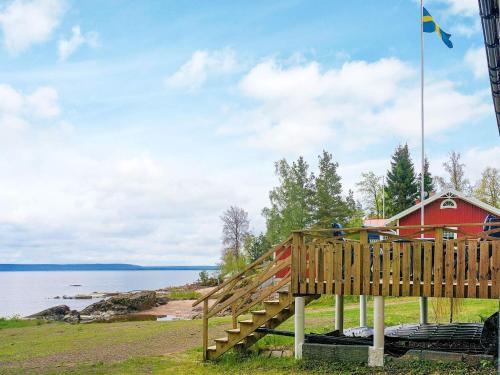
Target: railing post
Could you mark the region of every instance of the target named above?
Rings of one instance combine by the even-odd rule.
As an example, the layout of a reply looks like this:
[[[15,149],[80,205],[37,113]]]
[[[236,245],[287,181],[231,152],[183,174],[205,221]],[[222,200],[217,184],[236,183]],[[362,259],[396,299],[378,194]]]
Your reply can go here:
[[[203,320],[202,324],[203,348],[203,360],[207,360],[208,358],[208,298],[203,301],[203,316],[202,320]]]
[[[300,268],[304,265],[300,265],[300,252],[303,251],[304,239],[304,234],[301,232],[293,232],[292,236],[291,273],[291,286],[290,290],[292,294],[299,294],[299,278]]]
[[[359,302],[359,311],[360,309],[359,317],[360,327],[367,327],[367,298],[365,294],[359,296],[360,301]],[[368,231],[363,229],[360,233],[360,237],[361,251],[362,257],[367,256],[362,251],[367,247],[368,243]],[[361,275],[360,277],[363,281],[363,266],[361,266]],[[370,255],[368,252],[368,256]],[[365,291],[362,292],[365,293]]]
[[[236,305],[234,302],[232,305],[231,303],[232,320],[232,328],[235,329],[236,329],[238,325],[237,322],[236,309]]]

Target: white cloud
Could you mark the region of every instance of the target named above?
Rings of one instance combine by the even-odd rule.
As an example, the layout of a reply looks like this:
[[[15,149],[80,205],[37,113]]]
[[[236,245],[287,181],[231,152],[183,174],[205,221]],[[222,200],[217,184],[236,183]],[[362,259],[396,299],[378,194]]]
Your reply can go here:
[[[480,47],[476,48],[472,47],[467,50],[464,59],[464,61],[474,74],[475,78],[482,78],[488,76],[488,71],[485,51],[484,47]]]
[[[210,75],[217,75],[231,73],[237,68],[237,62],[233,51],[229,49],[211,51],[199,50],[194,52],[190,59],[185,63],[174,73],[165,80],[168,87],[175,88],[181,88],[196,89],[202,86],[206,81]]]
[[[60,61],[65,61],[71,55],[79,48],[83,45],[87,45],[93,48],[97,47],[98,43],[98,34],[92,31],[82,35],[79,25],[72,27],[72,36],[68,39],[61,39],[58,44],[58,49],[59,57]]]
[[[393,57],[372,62],[358,61],[345,62],[340,69],[323,69],[317,62],[284,67],[273,60],[263,62],[254,67],[242,80],[240,86],[243,93],[259,103],[256,107],[235,113],[220,130],[231,134],[234,128],[241,135],[246,133],[248,144],[257,147],[277,150],[283,152],[306,153],[323,145],[326,139],[342,138],[341,147],[351,150],[396,137],[410,139],[419,134],[420,105],[418,79],[414,68]],[[426,85],[426,131],[428,135],[441,133],[482,117],[490,111],[487,92],[468,94],[460,93],[452,81],[433,79]]]
[[[59,25],[61,18],[65,11],[67,3],[63,0],[34,0],[30,1],[24,0],[14,0],[2,9],[0,13],[0,26],[3,30],[4,44],[7,49],[11,54],[15,55],[28,49],[31,45],[41,43],[48,41],[51,37],[55,28]]]
[[[37,118],[52,118],[58,116],[60,113],[60,109],[58,101],[58,93],[54,88],[46,86],[39,87],[30,94],[25,94],[15,89],[11,86],[6,84],[0,84],[0,115],[10,115],[20,119],[32,117]]]
[[[474,0],[433,0],[433,2],[438,2],[446,4],[448,6],[448,10],[451,14],[455,15],[466,16],[474,16],[478,15],[479,10],[478,6],[478,2]]]

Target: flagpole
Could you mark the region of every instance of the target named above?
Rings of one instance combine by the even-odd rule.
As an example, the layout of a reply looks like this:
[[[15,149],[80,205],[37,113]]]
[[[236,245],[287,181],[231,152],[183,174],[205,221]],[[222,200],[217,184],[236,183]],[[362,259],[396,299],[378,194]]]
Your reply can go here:
[[[420,0],[420,42],[421,82],[421,167],[420,190],[420,200],[421,204],[420,217],[421,225],[424,226],[424,206],[423,202],[425,197],[424,192],[425,163],[424,144],[424,43],[423,20],[423,0]],[[420,297],[420,324],[428,324],[428,302],[427,297]],[[421,233],[421,238],[425,237],[423,233]]]

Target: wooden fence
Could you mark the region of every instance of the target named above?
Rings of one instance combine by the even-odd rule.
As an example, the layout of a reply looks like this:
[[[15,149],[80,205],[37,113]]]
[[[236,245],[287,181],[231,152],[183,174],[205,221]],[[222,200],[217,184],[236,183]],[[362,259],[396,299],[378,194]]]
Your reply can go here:
[[[401,237],[389,229],[396,230],[403,227],[366,229],[362,228],[347,230],[347,233],[327,235],[333,231],[304,231],[294,232],[292,238],[292,257],[291,288],[294,295],[326,294],[351,295],[414,296],[468,298],[499,298],[500,278],[500,241],[486,232],[469,234],[465,233],[458,239],[443,240],[443,232],[457,230],[443,226],[418,226],[413,236]],[[435,232],[435,239],[418,239],[414,237],[429,231]],[[372,237],[374,232],[383,239],[369,242],[367,238]],[[490,232],[498,232],[499,228]]]

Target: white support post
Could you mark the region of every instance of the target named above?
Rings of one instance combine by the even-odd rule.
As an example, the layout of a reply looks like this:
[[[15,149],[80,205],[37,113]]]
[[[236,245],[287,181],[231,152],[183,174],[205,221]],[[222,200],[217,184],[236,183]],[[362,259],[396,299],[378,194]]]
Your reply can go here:
[[[344,299],[343,295],[335,295],[335,330],[339,330],[341,334],[343,334],[344,312]]]
[[[295,297],[295,312],[294,319],[295,326],[294,330],[295,334],[294,346],[295,352],[295,359],[302,359],[302,346],[304,342],[305,334],[304,330],[305,322],[304,308],[305,304],[304,297]]]
[[[384,365],[384,296],[374,296],[374,333],[373,346],[369,348],[369,354],[368,365],[372,367],[380,367]]]
[[[360,313],[359,317],[360,327],[367,327],[367,299],[365,295],[360,295],[359,302],[359,307]]]

